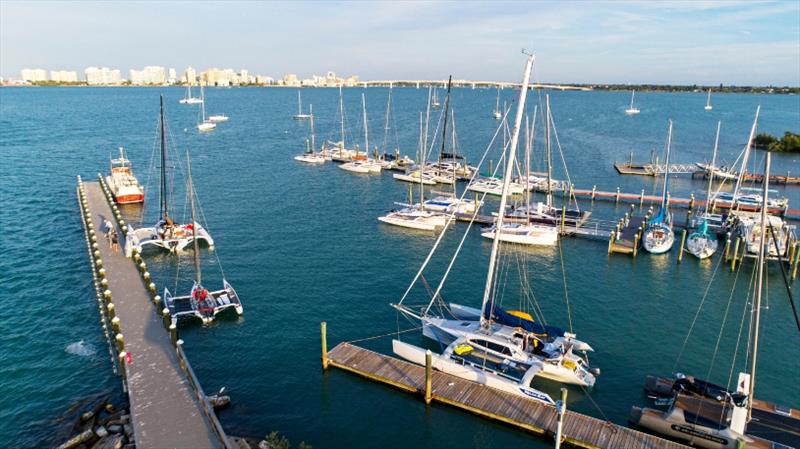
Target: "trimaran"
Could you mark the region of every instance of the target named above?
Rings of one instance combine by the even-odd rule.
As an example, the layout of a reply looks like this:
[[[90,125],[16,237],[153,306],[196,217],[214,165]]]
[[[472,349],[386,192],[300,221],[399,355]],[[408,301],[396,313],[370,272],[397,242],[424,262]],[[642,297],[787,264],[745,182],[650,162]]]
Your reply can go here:
[[[554,327],[535,322],[525,312],[505,310],[494,302],[498,287],[496,275],[500,239],[498,235],[493,240],[481,310],[456,304],[434,306],[434,302],[441,301],[439,294],[446,279],[445,275],[426,308],[420,311],[403,304],[407,295],[426,267],[441,240],[441,234],[422,267],[399,303],[393,305],[400,313],[421,321],[424,335],[446,346],[441,354],[433,354],[432,367],[449,374],[514,394],[553,404],[549,395],[530,385],[535,376],[585,386],[593,386],[599,371],[589,368],[587,360],[575,352],[592,350],[587,344],[575,339],[575,335]],[[500,211],[506,206],[513,167],[513,154],[516,149],[534,57],[530,54],[527,59],[517,107],[515,123],[503,183]],[[425,349],[395,339],[393,343],[393,350],[396,355],[415,363],[425,364]],[[498,217],[498,226],[503,227],[503,214]],[[443,317],[445,308],[454,318]],[[442,316],[437,316],[435,310],[442,310]],[[458,252],[447,270],[452,267]]]

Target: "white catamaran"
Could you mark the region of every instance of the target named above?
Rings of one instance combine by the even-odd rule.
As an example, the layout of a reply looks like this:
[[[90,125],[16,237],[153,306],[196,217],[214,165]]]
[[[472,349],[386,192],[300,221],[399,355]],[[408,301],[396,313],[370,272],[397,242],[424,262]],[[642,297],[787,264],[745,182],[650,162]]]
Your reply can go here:
[[[212,291],[205,288],[202,283],[202,273],[200,261],[200,250],[196,233],[197,226],[192,227],[194,249],[193,256],[195,275],[194,283],[189,295],[185,296],[173,296],[165,286],[164,293],[165,303],[169,310],[174,324],[183,321],[187,318],[198,318],[203,324],[207,324],[214,320],[217,315],[231,309],[239,315],[243,315],[243,307],[236,292],[230,284],[223,278],[223,289]],[[193,223],[197,224],[196,211],[189,156],[187,151],[187,193],[190,203]]]
[[[433,355],[432,367],[443,372],[497,389],[550,404],[554,403],[549,395],[531,386],[532,379],[537,376],[562,382],[588,386],[594,385],[596,371],[590,369],[585,358],[578,356],[575,352],[592,350],[587,344],[575,339],[575,335],[554,327],[535,322],[529,315],[519,311],[506,311],[495,302],[498,286],[495,278],[500,241],[498,237],[493,240],[481,310],[455,304],[433,306],[436,301],[442,302],[440,292],[446,280],[447,274],[440,282],[427,307],[421,311],[402,304],[420,276],[443,238],[441,234],[414,280],[399,303],[392,306],[405,315],[421,321],[424,335],[437,341],[445,347],[442,353]],[[517,145],[533,59],[531,54],[527,60],[517,108],[515,125],[509,150],[509,163],[506,167],[501,205],[503,210],[508,197],[508,190],[513,169],[513,152]],[[426,349],[393,339],[393,351],[399,356],[415,363],[424,364]],[[442,311],[443,316],[437,316],[435,310]],[[502,215],[497,220],[502,227]],[[452,267],[458,251],[449,265]],[[445,313],[454,318],[444,318]]]
[[[159,122],[160,147],[159,219],[156,226],[136,229],[129,224],[130,230],[125,242],[126,256],[131,257],[134,247],[139,251],[152,246],[175,252],[183,250],[195,241],[204,241],[211,249],[215,244],[210,235],[200,223],[176,224],[170,216],[169,211],[169,192],[167,184],[166,127],[163,103],[163,96],[161,96]]]

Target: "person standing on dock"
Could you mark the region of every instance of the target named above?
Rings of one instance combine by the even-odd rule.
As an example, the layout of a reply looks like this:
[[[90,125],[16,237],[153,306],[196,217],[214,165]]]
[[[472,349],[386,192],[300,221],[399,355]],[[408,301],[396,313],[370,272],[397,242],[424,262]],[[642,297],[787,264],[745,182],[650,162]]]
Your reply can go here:
[[[117,229],[111,229],[110,233],[111,247],[112,252],[117,252],[119,251],[118,238],[118,234],[116,230]]]
[[[107,218],[103,220],[104,231],[110,248],[112,246],[111,237],[111,232],[114,227],[111,221]]]

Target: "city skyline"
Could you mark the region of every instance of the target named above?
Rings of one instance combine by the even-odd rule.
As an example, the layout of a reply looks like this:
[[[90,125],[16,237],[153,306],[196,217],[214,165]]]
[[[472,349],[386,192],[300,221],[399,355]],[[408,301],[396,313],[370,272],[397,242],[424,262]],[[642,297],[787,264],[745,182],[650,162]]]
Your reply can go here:
[[[278,79],[289,72],[304,78],[330,70],[340,73],[358,73],[362,80],[399,79],[442,79],[451,74],[460,79],[513,81],[518,68],[520,48],[527,47],[537,53],[537,82],[586,83],[772,85],[800,86],[800,3],[773,1],[754,3],[735,2],[583,3],[570,5],[562,3],[452,3],[438,2],[382,3],[302,3],[241,3],[234,5],[215,3],[160,3],[156,15],[151,3],[28,3],[4,1],[0,4],[0,77],[18,79],[23,68],[82,72],[89,66],[117,68],[124,74],[149,66],[175,67],[180,72],[186,67],[228,67]],[[58,16],[59,26],[53,28],[47,18]]]

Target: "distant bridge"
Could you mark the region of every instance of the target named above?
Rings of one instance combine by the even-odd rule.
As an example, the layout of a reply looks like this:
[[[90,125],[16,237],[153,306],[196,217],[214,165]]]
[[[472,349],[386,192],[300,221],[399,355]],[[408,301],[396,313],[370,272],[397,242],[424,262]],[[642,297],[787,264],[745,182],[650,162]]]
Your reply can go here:
[[[358,82],[358,86],[367,87],[436,87],[447,88],[447,80],[374,80]],[[512,88],[520,88],[522,83],[508,82],[488,81],[466,80],[452,80],[453,87],[482,88],[497,88],[501,89]],[[534,83],[529,86],[533,89],[574,90],[585,91],[593,90],[589,87],[555,84],[540,84]]]

